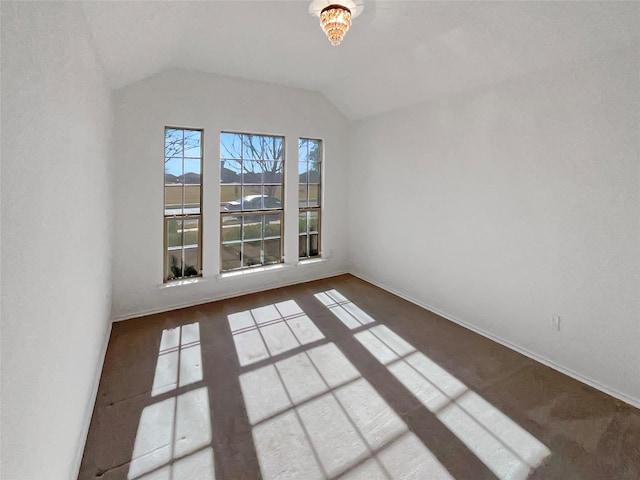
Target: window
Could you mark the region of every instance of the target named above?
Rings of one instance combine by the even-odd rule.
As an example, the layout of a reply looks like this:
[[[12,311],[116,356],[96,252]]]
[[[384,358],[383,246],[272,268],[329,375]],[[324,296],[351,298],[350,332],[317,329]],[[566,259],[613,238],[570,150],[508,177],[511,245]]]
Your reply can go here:
[[[321,140],[301,138],[299,142],[299,258],[302,259],[320,256],[320,233],[321,211],[321,172],[322,144]]]
[[[282,262],[283,186],[283,155],[284,137],[276,136],[223,132],[220,137],[221,171],[221,195],[220,199],[221,225],[221,268],[222,272]]]
[[[197,130],[166,127],[165,133],[164,242],[165,247],[164,264],[164,282],[183,278],[201,275],[201,235],[202,227],[201,210],[202,130]]]

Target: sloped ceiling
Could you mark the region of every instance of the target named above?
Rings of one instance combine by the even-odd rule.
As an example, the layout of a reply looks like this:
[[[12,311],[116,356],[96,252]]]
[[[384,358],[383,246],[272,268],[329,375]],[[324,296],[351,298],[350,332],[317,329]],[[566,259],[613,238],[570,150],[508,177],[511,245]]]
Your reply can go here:
[[[234,1],[170,2],[86,2],[83,6],[110,86],[115,89],[170,68],[184,68],[281,84],[321,92],[350,119],[357,119],[446,94],[475,88],[567,62],[605,54],[613,49],[640,47],[640,2],[497,2],[365,1],[364,13],[356,19],[340,47],[331,46],[318,25],[318,19],[308,14],[308,1]]]

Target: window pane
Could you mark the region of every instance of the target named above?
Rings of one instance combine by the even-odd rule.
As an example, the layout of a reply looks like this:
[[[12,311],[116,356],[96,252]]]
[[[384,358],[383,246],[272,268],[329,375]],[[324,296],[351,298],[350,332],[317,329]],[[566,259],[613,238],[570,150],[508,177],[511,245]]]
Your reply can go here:
[[[247,267],[248,266],[258,265],[262,264],[261,259],[261,241],[253,241],[249,242],[245,242],[243,250],[243,266]]]
[[[201,132],[193,130],[184,130],[184,157],[201,157]]]
[[[239,209],[244,211],[257,210],[262,210],[262,187],[259,185],[250,185],[242,187],[243,197],[238,199]],[[234,207],[235,209],[235,202]]]
[[[316,183],[316,184],[320,183],[320,162],[316,161],[310,161],[309,164],[309,180],[308,178],[309,183]]]
[[[317,232],[318,228],[319,212],[315,211],[312,211],[308,212],[309,216],[309,220],[308,231],[311,232]]]
[[[264,183],[269,184],[278,183],[282,183],[283,163],[279,162],[265,161],[263,166],[264,176]]]
[[[282,201],[282,186],[270,185],[266,185],[264,188],[264,200],[263,198],[264,205],[263,209],[279,209],[283,208]]]
[[[183,129],[165,129],[165,157],[179,156],[183,155]]]
[[[190,218],[183,221],[183,242],[185,246],[191,246],[198,245],[199,241],[199,219],[194,219]]]
[[[182,183],[182,172],[183,174],[182,157],[178,158],[165,158],[165,184],[171,184]]]
[[[264,159],[277,160],[283,161],[283,141],[282,137],[269,137],[268,148],[267,153],[266,151]]]
[[[222,216],[222,220],[221,224],[222,230],[222,241],[225,242],[236,241],[241,239],[241,219],[238,217],[224,215],[226,216]]]
[[[262,187],[259,185],[250,185],[248,186],[244,186],[243,189],[243,196],[247,197],[252,195],[256,196],[260,196],[262,193]]]
[[[166,261],[167,271],[165,272],[167,280],[171,280],[183,277],[182,276],[182,249],[175,250],[171,250],[167,251],[167,257]]]
[[[262,238],[262,215],[248,215],[244,216],[243,225],[243,240],[251,240],[258,239]]]
[[[241,183],[241,160],[221,160],[221,183],[224,184]]]
[[[266,264],[279,263],[281,260],[281,239],[270,239],[264,241],[264,263]]]
[[[184,159],[184,175],[183,179],[185,184],[201,184],[201,159]]]
[[[307,235],[300,235],[299,238],[299,257],[303,258],[308,256],[307,255]]]
[[[165,215],[173,215],[182,214],[182,205],[183,185],[172,185],[165,187]]]
[[[243,137],[243,158],[250,160],[258,160],[262,159],[262,152],[263,146],[261,142],[262,136],[257,135],[245,134]]]
[[[307,185],[305,184],[300,184],[299,187],[299,207],[306,207],[308,206],[307,197]]]
[[[242,159],[242,135],[233,133],[221,133],[220,138],[220,156],[223,158]]]
[[[221,261],[222,267],[220,268],[224,271],[240,268],[241,264],[241,243],[236,244],[222,245],[222,250]]]
[[[200,192],[201,188],[200,185],[185,185],[184,189],[185,193],[184,204],[184,214],[200,214]]]
[[[300,184],[304,184],[308,183],[308,174],[307,176],[308,168],[308,163],[306,162],[299,162],[299,182]]]
[[[221,211],[241,211],[241,192],[242,190],[240,185],[221,185]]]
[[[185,278],[186,277],[199,275],[200,270],[199,259],[199,247],[194,247],[192,248],[185,249],[185,265],[183,274]]]
[[[256,161],[243,161],[243,175],[242,180],[244,184],[262,184],[262,171],[264,162]]]
[[[299,140],[299,151],[298,158],[301,163],[303,162],[306,163],[308,156],[308,151],[307,153],[308,145],[308,139],[304,139],[302,138],[300,139]]]
[[[299,257],[302,258],[314,257],[319,255],[319,229],[320,211],[306,211],[299,214]]]
[[[315,207],[320,205],[320,190],[319,185],[311,185],[310,183],[309,188],[309,201],[308,205],[311,207]]]
[[[319,238],[318,234],[311,234],[310,237],[309,256],[318,256],[319,254]]]
[[[316,161],[316,162],[321,160],[321,153],[320,149],[321,145],[321,141],[319,140],[309,140],[309,160],[312,161]]]
[[[300,212],[299,217],[299,233],[307,233],[307,212]]]
[[[264,215],[264,237],[281,237],[281,214],[276,214],[274,215]]]
[[[181,247],[183,243],[182,240],[182,235],[183,231],[182,226],[182,219],[170,219],[166,221],[167,235],[167,247]]]
[[[253,210],[262,210],[262,196],[260,192],[262,188],[257,186],[258,194],[252,193],[256,191],[252,188],[245,187],[245,193],[250,193],[250,195],[245,195],[242,199],[242,210],[246,212]]]

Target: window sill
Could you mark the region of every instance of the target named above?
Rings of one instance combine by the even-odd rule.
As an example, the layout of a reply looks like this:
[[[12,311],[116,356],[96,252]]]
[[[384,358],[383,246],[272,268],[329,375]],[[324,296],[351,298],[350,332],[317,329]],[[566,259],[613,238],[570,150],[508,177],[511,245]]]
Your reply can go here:
[[[286,269],[291,267],[291,265],[283,263],[279,264],[257,267],[247,269],[228,272],[220,273],[217,278],[221,279],[236,278],[259,273],[264,272],[278,270]]]
[[[162,284],[157,287],[160,289],[164,289],[183,286],[200,283],[207,282],[209,278],[201,277],[195,277],[187,279],[171,281]]]
[[[301,260],[298,261],[296,265],[297,267],[322,263],[328,260],[324,257],[315,257],[317,258],[312,258]]]
[[[266,272],[276,271],[296,267],[302,267],[322,263],[328,260],[326,257],[320,257],[316,258],[301,260],[294,264],[286,264],[284,263],[228,272],[218,274],[215,278],[222,280],[232,278],[241,278],[250,275]],[[206,277],[197,277],[181,280],[172,281],[158,285],[158,289],[165,289],[203,283],[210,281],[213,277],[210,276]]]

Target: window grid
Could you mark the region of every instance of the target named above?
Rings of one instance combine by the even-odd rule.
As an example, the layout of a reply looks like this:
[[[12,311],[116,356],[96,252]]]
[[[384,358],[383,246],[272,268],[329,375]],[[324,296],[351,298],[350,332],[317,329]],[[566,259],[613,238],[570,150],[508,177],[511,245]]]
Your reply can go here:
[[[202,198],[202,163],[203,139],[202,130],[173,127],[165,127],[165,165],[164,198],[164,267],[163,282],[167,282],[193,276],[201,276],[202,272],[201,266]]]
[[[320,243],[321,233],[321,191],[322,141],[317,139],[299,138],[299,260],[321,256]]]
[[[220,164],[221,194],[220,201],[221,223],[220,241],[221,262],[220,271],[225,272],[282,262],[282,239],[284,184],[283,180],[284,164],[283,152],[284,144],[284,137],[243,133],[222,132],[220,136]]]

